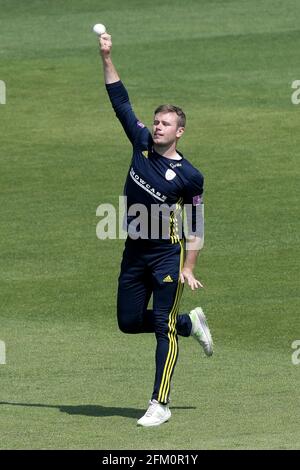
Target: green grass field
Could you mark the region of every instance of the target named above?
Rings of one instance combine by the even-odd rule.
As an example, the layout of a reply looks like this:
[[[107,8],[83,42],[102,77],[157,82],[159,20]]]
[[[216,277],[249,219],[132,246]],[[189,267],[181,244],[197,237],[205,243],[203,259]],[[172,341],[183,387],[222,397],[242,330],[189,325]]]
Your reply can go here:
[[[299,58],[300,38],[300,8],[298,0],[192,0],[180,1],[110,0],[107,4],[96,0],[0,0],[0,77],[7,85],[7,103],[0,106],[0,319],[0,339],[6,343],[6,364],[0,365],[0,449],[300,449],[299,403],[300,367],[292,364],[292,342],[300,338],[299,303],[299,184],[300,106],[291,104],[292,82],[300,78]],[[205,175],[206,242],[196,271],[206,288],[200,292],[184,291],[182,312],[200,304],[207,314],[215,341],[215,355],[208,360],[192,339],[180,339],[180,354],[173,381],[171,422],[155,429],[137,428],[136,421],[144,412],[153,386],[155,338],[151,335],[128,336],[118,331],[116,321],[116,290],[123,240],[100,241],[96,237],[96,209],[101,202],[118,203],[132,151],[113,113],[105,91],[96,37],[89,30],[97,21],[106,24],[113,37],[113,59],[127,88],[137,115],[150,126],[154,107],[163,102],[173,102],[187,111],[187,129],[179,148]]]

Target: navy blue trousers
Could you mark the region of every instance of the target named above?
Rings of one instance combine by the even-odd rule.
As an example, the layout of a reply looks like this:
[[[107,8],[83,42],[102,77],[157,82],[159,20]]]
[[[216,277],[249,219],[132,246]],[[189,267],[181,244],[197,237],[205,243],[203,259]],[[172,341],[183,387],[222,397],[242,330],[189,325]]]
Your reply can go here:
[[[171,380],[178,357],[178,335],[185,336],[191,336],[191,321],[188,314],[178,315],[179,304],[184,286],[179,280],[179,276],[184,260],[184,249],[183,242],[175,243],[159,243],[159,241],[143,240],[134,240],[127,238],[125,245],[119,278],[117,311],[118,323],[120,330],[126,333],[155,333],[157,342],[156,349],[156,371],[152,398],[162,403],[168,403],[169,399]],[[148,303],[153,293],[153,308],[148,310]]]

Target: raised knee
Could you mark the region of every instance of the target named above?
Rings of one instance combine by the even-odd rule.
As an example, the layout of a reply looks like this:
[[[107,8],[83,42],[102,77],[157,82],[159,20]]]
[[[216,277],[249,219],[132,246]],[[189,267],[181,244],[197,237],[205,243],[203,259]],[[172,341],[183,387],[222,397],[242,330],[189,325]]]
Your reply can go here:
[[[138,333],[140,329],[139,324],[138,326],[137,322],[133,321],[130,319],[123,318],[118,316],[118,324],[120,331],[124,332],[122,333],[133,334]]]
[[[130,333],[132,332],[132,328],[131,325],[126,322],[122,321],[119,320],[118,323],[119,328],[121,332],[126,333]]]

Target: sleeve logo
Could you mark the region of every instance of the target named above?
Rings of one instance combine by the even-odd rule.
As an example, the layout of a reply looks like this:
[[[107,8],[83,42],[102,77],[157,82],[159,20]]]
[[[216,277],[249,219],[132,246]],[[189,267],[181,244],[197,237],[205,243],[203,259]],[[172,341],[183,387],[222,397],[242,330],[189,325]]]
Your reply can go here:
[[[193,202],[193,206],[197,206],[201,204],[202,200],[202,199],[201,195],[196,195],[195,197],[194,195],[192,202],[193,200],[192,204]]]

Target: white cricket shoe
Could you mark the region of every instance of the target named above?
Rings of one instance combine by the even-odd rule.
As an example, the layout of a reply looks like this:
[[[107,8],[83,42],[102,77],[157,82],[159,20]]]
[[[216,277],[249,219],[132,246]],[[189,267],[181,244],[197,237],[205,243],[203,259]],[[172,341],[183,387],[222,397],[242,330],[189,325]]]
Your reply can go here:
[[[210,357],[213,353],[213,342],[204,312],[200,307],[196,307],[195,309],[191,311],[189,315],[191,319],[192,325],[191,335],[200,343],[203,348],[206,355]]]
[[[153,426],[157,426],[169,420],[171,416],[171,412],[168,405],[164,405],[155,400],[149,401],[149,406],[146,412],[143,417],[142,417],[137,421],[137,425],[147,427]]]

